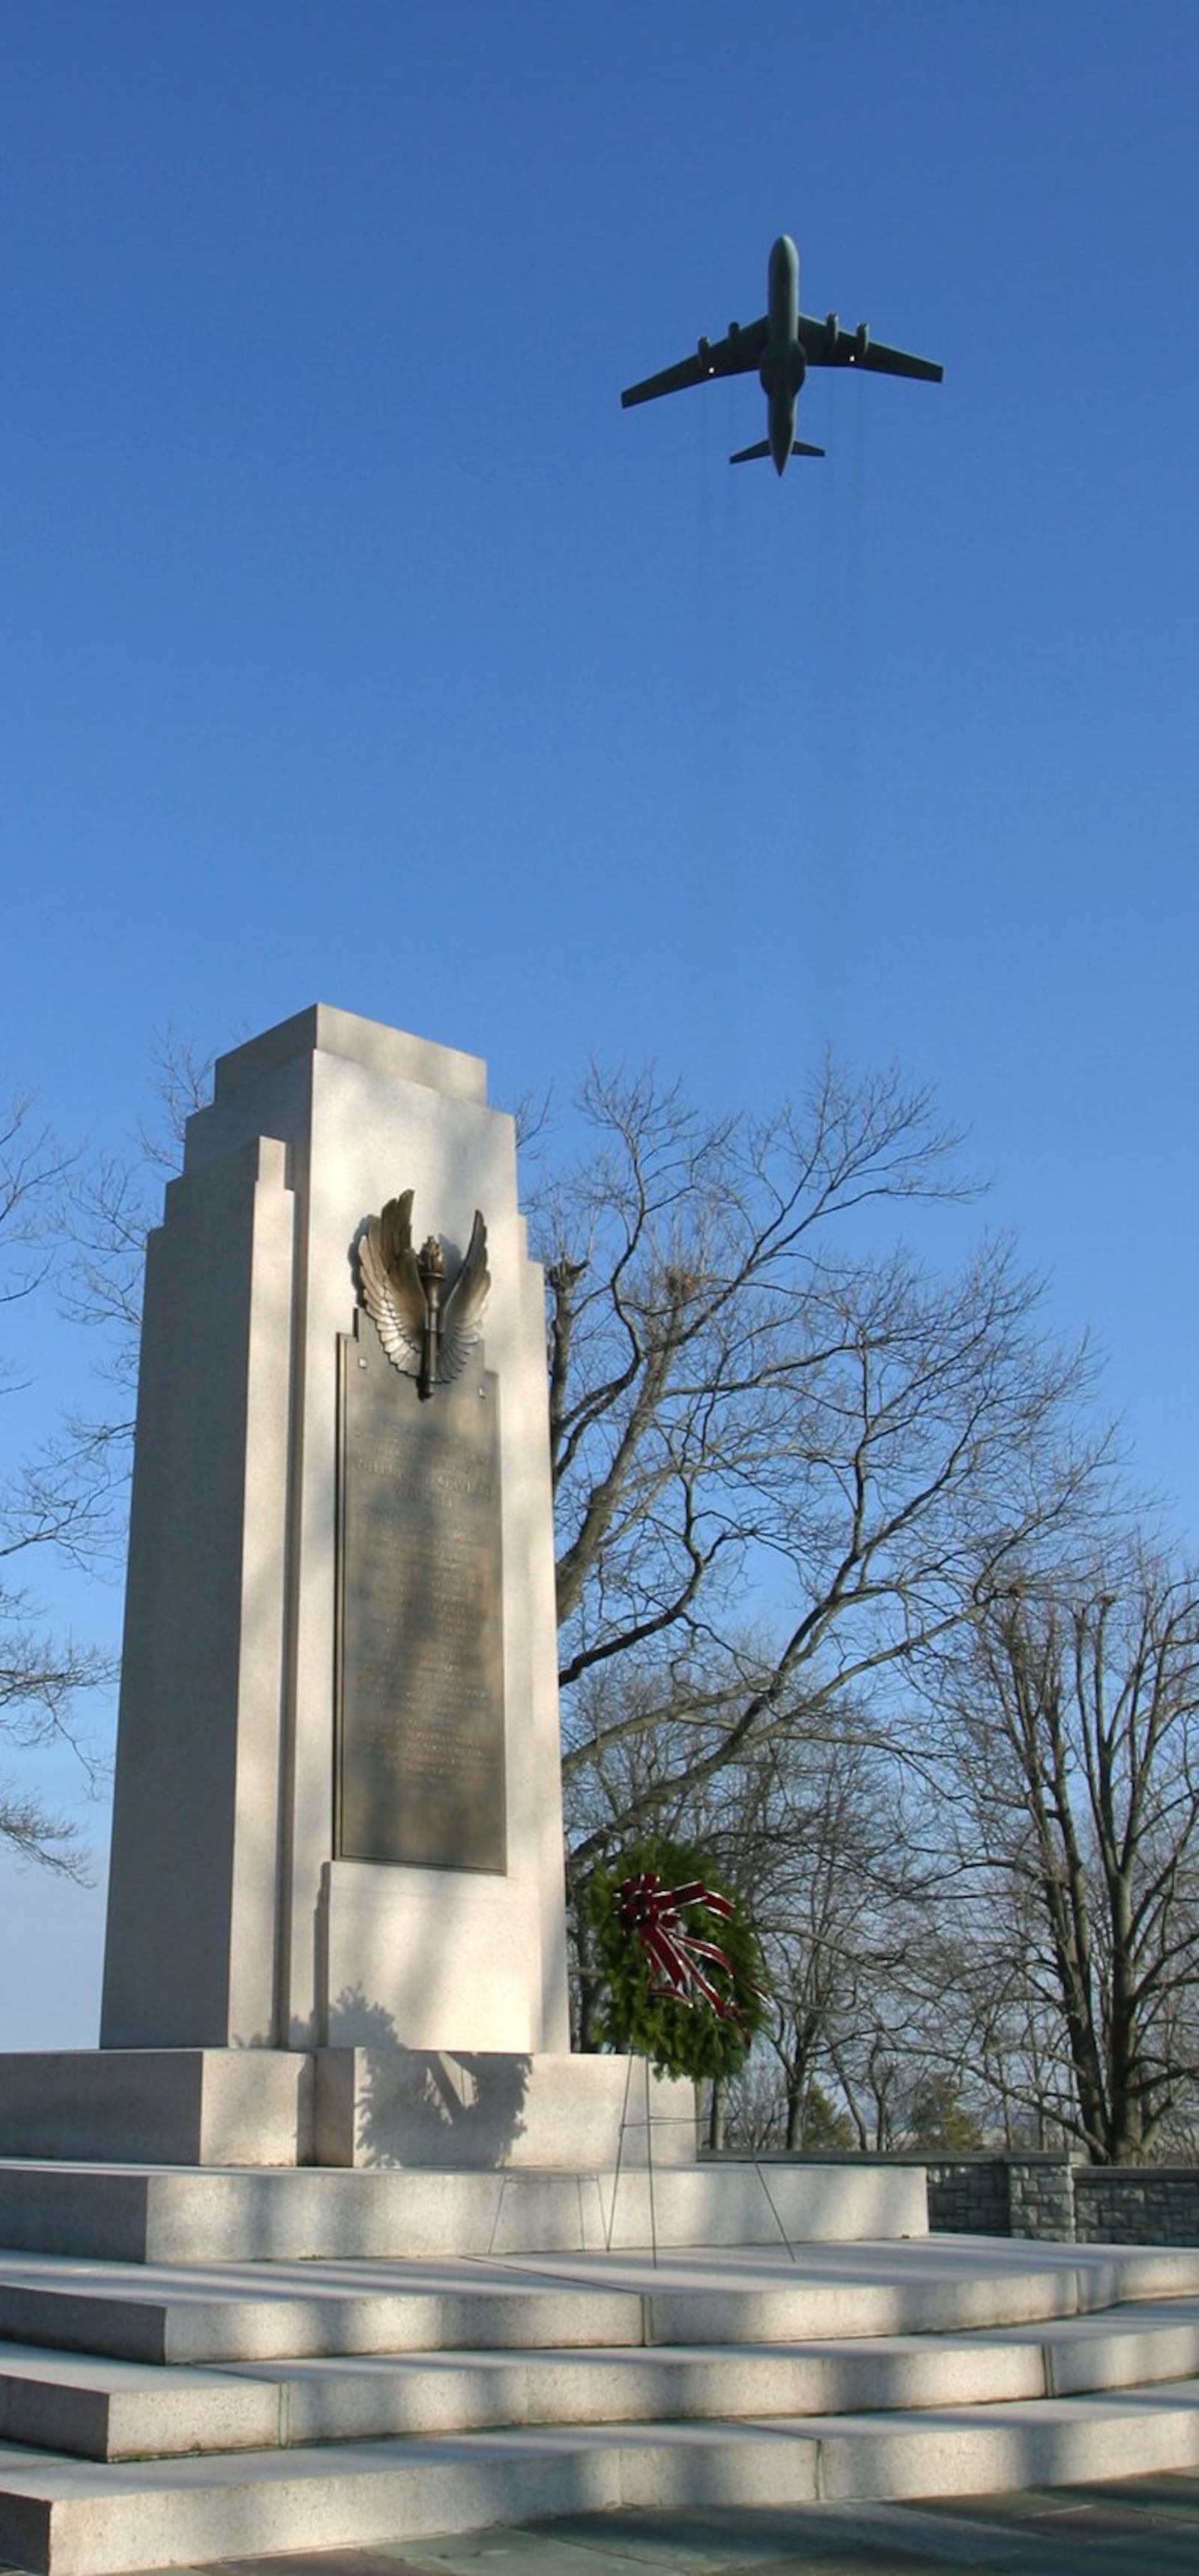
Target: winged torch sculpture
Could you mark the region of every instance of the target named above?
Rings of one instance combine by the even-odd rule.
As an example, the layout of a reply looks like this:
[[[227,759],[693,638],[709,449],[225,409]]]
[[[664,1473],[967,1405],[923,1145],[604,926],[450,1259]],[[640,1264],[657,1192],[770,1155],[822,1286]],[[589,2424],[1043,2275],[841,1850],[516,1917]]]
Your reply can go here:
[[[458,1378],[472,1348],[482,1340],[481,1320],[491,1282],[487,1264],[487,1234],[482,1214],[476,1210],[467,1253],[447,1294],[445,1288],[446,1262],[441,1240],[432,1234],[417,1253],[413,1251],[411,1217],[414,1192],[410,1189],[385,1204],[380,1215],[371,1219],[357,1249],[363,1300],[376,1325],[386,1355],[400,1371],[417,1377],[419,1399],[428,1400],[435,1386]]]

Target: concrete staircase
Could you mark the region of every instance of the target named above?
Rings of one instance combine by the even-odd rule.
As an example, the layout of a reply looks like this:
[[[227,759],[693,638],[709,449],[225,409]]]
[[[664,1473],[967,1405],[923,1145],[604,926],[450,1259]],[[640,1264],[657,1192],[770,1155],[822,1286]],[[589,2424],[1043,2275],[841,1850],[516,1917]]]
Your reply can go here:
[[[624,2177],[613,2212],[610,2176],[191,2171],[12,2162],[0,2169],[0,2472],[0,2560],[53,2576],[81,2576],[254,2554],[396,2540],[585,2508],[941,2495],[1199,2465],[1199,2253],[1135,2252],[881,2232],[911,2211],[876,2197],[891,2179],[804,2168],[707,2167],[655,2177],[656,2262],[638,2243],[650,2214],[645,2176]]]

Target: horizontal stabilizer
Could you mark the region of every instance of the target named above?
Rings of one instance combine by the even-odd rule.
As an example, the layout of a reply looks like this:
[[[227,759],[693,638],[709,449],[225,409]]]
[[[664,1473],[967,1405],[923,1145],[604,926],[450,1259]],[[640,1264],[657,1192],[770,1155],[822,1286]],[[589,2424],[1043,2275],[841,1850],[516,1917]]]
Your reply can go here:
[[[764,439],[732,455],[729,461],[734,464],[771,457],[770,443]],[[823,457],[826,452],[822,447],[797,441],[792,444],[790,453],[796,456]]]

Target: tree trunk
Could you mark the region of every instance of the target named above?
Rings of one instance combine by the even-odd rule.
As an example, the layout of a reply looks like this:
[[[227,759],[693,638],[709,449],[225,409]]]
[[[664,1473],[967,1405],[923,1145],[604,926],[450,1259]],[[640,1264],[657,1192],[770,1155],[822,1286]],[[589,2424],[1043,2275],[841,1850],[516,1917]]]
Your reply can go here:
[[[713,2081],[709,2107],[708,2128],[708,2147],[711,2152],[720,2152],[724,2150],[726,2142],[727,2082],[723,2077]]]

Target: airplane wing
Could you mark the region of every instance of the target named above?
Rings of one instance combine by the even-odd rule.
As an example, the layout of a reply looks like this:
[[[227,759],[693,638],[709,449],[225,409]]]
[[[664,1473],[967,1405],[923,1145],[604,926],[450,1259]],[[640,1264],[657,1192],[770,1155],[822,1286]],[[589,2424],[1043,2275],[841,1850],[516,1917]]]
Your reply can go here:
[[[701,339],[696,353],[621,393],[622,407],[628,407],[721,376],[729,376],[757,369],[770,334],[767,316],[745,327],[733,326],[725,338],[710,343]]]
[[[809,366],[850,366],[934,382],[942,382],[944,371],[942,365],[872,340],[865,324],[853,332],[842,329],[835,314],[821,319],[801,314],[796,327]]]

